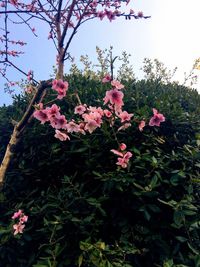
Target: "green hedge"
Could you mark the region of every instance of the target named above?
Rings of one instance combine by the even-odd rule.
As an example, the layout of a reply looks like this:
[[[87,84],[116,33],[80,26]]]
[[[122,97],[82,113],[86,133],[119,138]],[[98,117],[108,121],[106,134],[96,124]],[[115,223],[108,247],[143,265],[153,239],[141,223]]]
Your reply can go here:
[[[166,267],[177,266],[200,266],[200,195],[199,191],[200,173],[200,125],[199,121],[200,109],[200,97],[196,91],[176,84],[168,84],[149,80],[125,81],[125,109],[140,119],[151,116],[153,106],[166,116],[166,121],[160,128],[146,126],[143,132],[139,132],[136,124],[118,135],[120,142],[125,142],[133,155],[128,170],[118,169],[115,163],[116,158],[109,150],[116,147],[112,133],[106,124],[92,134],[79,137],[73,136],[70,141],[62,142],[54,138],[53,130],[47,125],[41,125],[35,120],[30,124],[18,146],[16,155],[7,174],[5,187],[1,197],[0,266],[14,267],[73,267],[77,266],[88,267],[144,267],[161,266]],[[73,109],[76,102],[73,92],[77,90],[82,102],[95,106],[101,105],[106,89],[100,82],[80,75],[67,77],[70,87],[67,99],[61,102],[62,110],[70,117],[73,113]],[[10,119],[18,120],[25,109],[26,97],[17,97],[12,106],[0,108],[0,156],[2,159],[12,128]],[[13,237],[11,229],[11,215],[21,207],[29,217],[24,234],[19,237]]]

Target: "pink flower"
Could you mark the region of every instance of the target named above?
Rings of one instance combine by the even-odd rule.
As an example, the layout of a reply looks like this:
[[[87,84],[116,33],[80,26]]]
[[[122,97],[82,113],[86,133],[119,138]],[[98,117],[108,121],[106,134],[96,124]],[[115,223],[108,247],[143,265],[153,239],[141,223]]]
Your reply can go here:
[[[18,212],[15,212],[13,216],[12,215],[12,219],[18,219],[18,223],[17,223],[13,225],[14,235],[17,235],[19,233],[23,233],[24,227],[25,227],[24,223],[27,222],[28,218],[29,217],[25,215],[22,211],[23,210],[18,210]]]
[[[58,129],[65,129],[65,127],[67,123],[67,121],[64,115],[56,114],[58,115],[56,115],[50,119],[50,123],[53,128]]]
[[[54,134],[55,138],[56,138],[60,140],[61,141],[71,140],[70,139],[70,137],[66,134],[62,132],[59,130],[55,130],[55,136]]]
[[[127,168],[129,161],[129,160],[132,156],[132,153],[128,151],[129,152],[127,152],[123,155],[124,156],[117,159],[118,160],[116,164],[122,167],[123,168]]]
[[[56,98],[61,99],[65,96],[66,96],[66,93],[68,89],[69,85],[67,81],[63,82],[62,80],[54,80],[52,83],[52,89],[53,89],[58,92],[58,97]]]
[[[106,109],[104,111],[104,115],[108,118],[110,118],[112,115],[111,111],[110,111]]]
[[[120,145],[120,150],[123,151],[126,149],[126,144],[122,143]]]
[[[10,0],[9,2],[13,5],[17,6],[18,4],[18,0]]]
[[[119,81],[115,80],[113,80],[112,82],[111,80],[111,85],[114,87],[116,87],[114,88],[120,90],[124,88],[124,84],[123,86]]]
[[[106,74],[102,80],[102,83],[107,83],[111,81],[111,76],[108,74]]]
[[[28,82],[29,80],[30,82],[33,77],[33,72],[34,71],[30,70],[27,75]]]
[[[92,133],[95,129],[99,127],[99,126],[96,121],[91,119],[92,120],[87,120],[89,121],[85,124],[85,128],[84,129],[90,133]]]
[[[142,120],[139,125],[138,127],[140,131],[143,131],[143,129],[145,126],[145,122],[146,121]]]
[[[23,214],[21,209],[20,208],[17,212],[16,211],[12,217],[12,219],[14,219],[18,218]]]
[[[139,11],[137,15],[140,19],[141,18],[144,16],[142,11]]]
[[[13,227],[14,231],[14,235],[17,235],[19,233],[23,233],[23,232],[25,225],[20,223],[20,221],[18,224],[14,224]]]
[[[149,126],[157,126],[159,127],[161,122],[164,122],[165,120],[165,118],[163,114],[159,113],[158,112],[154,107],[153,110],[153,114],[154,114],[152,118],[151,118],[149,122]]]
[[[124,111],[119,114],[118,115],[119,119],[120,118],[122,123],[126,121],[130,121],[132,116],[134,115],[132,114],[130,114],[126,111]]]
[[[42,110],[38,110],[34,111],[33,116],[41,122],[41,124],[43,124],[48,121],[49,121],[48,112],[48,110],[44,109],[40,109]]]
[[[95,113],[95,112],[99,113],[101,117],[104,115],[104,112],[102,108],[100,107],[97,108],[95,107],[90,106],[88,109],[89,111]]]
[[[85,112],[82,116],[82,118],[83,118],[85,122],[89,122],[89,121],[93,120],[97,123],[98,127],[100,127],[102,122],[102,117],[100,113],[96,111],[95,112],[91,112],[87,114]]]
[[[124,105],[123,100],[124,94],[120,91],[119,91],[116,89],[111,89],[113,90],[106,91],[106,95],[103,100],[104,100],[104,104],[107,104],[109,102],[114,105],[115,105],[119,108]]]
[[[21,216],[19,220],[22,225],[23,223],[28,221],[28,216],[24,215],[22,216]]]
[[[75,133],[80,132],[80,126],[73,121],[71,121],[65,125],[65,129],[66,129],[68,133],[72,133],[75,132],[77,132]]]
[[[117,150],[113,149],[109,150],[116,155],[121,156],[119,157],[123,157],[123,153]]]
[[[79,105],[75,107],[75,109],[74,113],[77,114],[82,115],[86,110],[86,106],[84,105]]]
[[[130,127],[131,125],[131,123],[127,123],[123,124],[120,128],[119,126],[118,131],[124,130]]]
[[[60,112],[60,106],[59,108],[56,104],[53,104],[51,107],[47,108],[47,114],[49,119],[53,118],[51,117],[59,116],[60,114],[59,110]]]

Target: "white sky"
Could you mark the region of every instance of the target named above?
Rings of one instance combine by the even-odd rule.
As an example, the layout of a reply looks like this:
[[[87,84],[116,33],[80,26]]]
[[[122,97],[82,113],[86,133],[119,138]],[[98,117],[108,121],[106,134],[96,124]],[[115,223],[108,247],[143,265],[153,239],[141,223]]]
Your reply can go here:
[[[71,48],[71,54],[78,60],[81,54],[88,54],[92,61],[96,59],[95,48],[97,44],[101,49],[108,48],[111,44],[114,48],[114,54],[119,55],[122,51],[126,51],[132,55],[132,63],[137,76],[141,77],[140,68],[145,57],[153,59],[156,58],[162,62],[171,69],[178,67],[178,72],[175,80],[183,81],[184,72],[188,73],[191,69],[195,59],[200,58],[200,45],[199,24],[200,0],[132,0],[128,8],[132,7],[136,11],[143,11],[145,15],[152,15],[151,19],[145,20],[135,20],[127,21],[121,18],[111,23],[107,22],[91,21],[84,25],[82,27],[73,41]],[[55,62],[55,52],[51,43],[47,41],[48,31],[44,28],[36,28],[39,38],[33,40],[29,32],[20,30],[19,33],[22,37],[18,39],[23,39],[23,36],[30,42],[26,49],[27,53],[19,60],[18,64],[26,70],[33,69],[35,74],[36,79],[44,80],[49,78],[50,73],[52,73],[52,66]],[[2,93],[0,100],[0,105],[11,102],[10,97]],[[12,75],[14,80],[21,78],[18,73],[18,75],[13,72]],[[0,76],[0,84],[2,88],[3,81]],[[198,85],[198,89],[200,92],[200,85]],[[199,76],[200,71],[196,72]],[[17,34],[17,28],[15,30]]]

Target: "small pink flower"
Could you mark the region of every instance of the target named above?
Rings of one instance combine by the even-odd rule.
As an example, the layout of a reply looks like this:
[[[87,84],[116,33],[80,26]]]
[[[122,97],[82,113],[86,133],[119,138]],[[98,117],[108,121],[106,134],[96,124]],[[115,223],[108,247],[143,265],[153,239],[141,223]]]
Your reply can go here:
[[[86,109],[85,105],[79,105],[75,107],[75,109],[74,113],[77,114],[82,115],[86,110]]]
[[[151,118],[149,122],[149,126],[157,126],[159,127],[161,122],[164,122],[165,120],[165,118],[163,114],[159,113],[158,112],[154,107],[153,110],[153,114],[154,114],[152,118]]]
[[[17,235],[19,233],[23,233],[23,231],[25,227],[25,225],[20,223],[16,224],[15,225],[14,223],[13,228],[15,231],[14,230],[14,235]]]
[[[73,121],[71,121],[65,125],[65,128],[69,134],[70,133],[76,132],[76,133],[80,132],[80,126]]]
[[[102,80],[102,83],[107,83],[111,81],[111,76],[108,74],[106,74]]]
[[[54,80],[52,83],[52,89],[53,89],[58,92],[58,97],[56,98],[61,99],[66,96],[66,93],[68,89],[69,85],[67,81],[63,82],[62,80]]]
[[[130,127],[131,125],[131,123],[127,123],[123,124],[120,128],[119,126],[118,131],[124,130]]]
[[[92,133],[95,129],[99,127],[99,126],[95,120],[91,119],[90,121],[89,119],[85,125],[85,128],[84,129],[90,133]]]
[[[18,218],[23,214],[21,209],[20,208],[17,212],[16,211],[12,217],[12,219],[17,219]]]
[[[142,11],[139,11],[137,15],[139,18],[143,18],[143,16],[144,16]]]
[[[49,119],[53,118],[51,117],[59,116],[60,114],[59,110],[60,112],[60,106],[59,108],[56,104],[53,104],[51,107],[47,108],[47,114]]]
[[[121,112],[119,115],[118,113],[118,117],[121,119],[121,123],[125,122],[126,121],[130,121],[132,116],[134,115],[132,114],[130,114],[126,111]]]
[[[123,86],[119,81],[115,80],[112,80],[111,83],[112,86],[116,89],[120,90],[124,88],[124,84]]]
[[[121,143],[120,146],[120,150],[123,151],[125,150],[127,146],[125,145],[127,144]]]
[[[67,125],[67,119],[66,121],[65,115],[61,115],[59,114],[57,115],[56,115],[50,119],[50,123],[53,128],[58,129],[65,129],[66,123]]]
[[[112,115],[111,111],[110,111],[106,109],[104,111],[104,115],[108,118],[110,118]]]
[[[41,122],[41,124],[43,124],[48,121],[49,121],[48,112],[46,109],[40,109],[42,110],[38,110],[34,111],[33,116]]]
[[[123,157],[123,153],[117,150],[113,149],[109,150],[116,155],[121,156],[119,157]]]
[[[142,120],[139,125],[138,127],[140,131],[143,131],[143,129],[145,126],[145,122],[146,121]]]
[[[103,100],[104,100],[104,104],[107,104],[109,102],[114,105],[115,105],[119,108],[120,108],[124,105],[123,100],[124,94],[120,91],[119,91],[116,89],[111,89],[113,90],[106,91],[106,95]]]
[[[132,153],[128,151],[129,152],[126,152],[123,156],[123,157],[116,159],[118,160],[116,164],[122,167],[123,168],[127,168],[129,161],[129,160],[132,156]]]
[[[55,136],[54,134],[55,138],[56,138],[60,140],[61,141],[71,140],[70,139],[70,137],[66,134],[62,132],[59,130],[55,130]]]
[[[22,216],[21,216],[19,220],[22,225],[23,223],[28,221],[28,216],[24,215]]]

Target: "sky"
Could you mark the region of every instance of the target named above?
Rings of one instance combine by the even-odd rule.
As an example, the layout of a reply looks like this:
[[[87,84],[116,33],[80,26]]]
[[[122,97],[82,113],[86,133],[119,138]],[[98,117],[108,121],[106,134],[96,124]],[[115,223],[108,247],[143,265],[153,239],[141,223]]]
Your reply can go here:
[[[128,6],[136,11],[142,11],[146,15],[152,16],[147,20],[126,20],[119,18],[111,23],[108,21],[101,22],[97,20],[89,21],[80,28],[71,45],[70,52],[77,62],[81,55],[87,54],[92,61],[95,61],[96,55],[96,45],[102,49],[109,48],[112,44],[115,55],[119,55],[124,51],[131,54],[131,63],[138,78],[142,77],[141,67],[142,67],[144,58],[157,59],[162,62],[170,69],[178,67],[178,70],[175,79],[182,83],[184,78],[184,72],[189,73],[195,60],[200,57],[200,36],[198,32],[199,19],[200,1],[198,0],[132,0]],[[13,30],[18,39],[24,39],[29,43],[25,48],[25,54],[18,59],[16,63],[27,72],[28,70],[33,69],[36,80],[47,80],[52,72],[52,67],[55,63],[55,50],[51,42],[47,40],[48,30],[44,27],[34,24],[38,37],[34,39],[31,32],[19,27],[14,26]],[[4,104],[10,104],[12,100],[11,96],[3,92],[4,79],[0,76],[0,88],[1,92],[0,99],[0,106]],[[11,70],[9,74],[13,80],[19,80],[22,76],[14,70]],[[200,83],[195,87],[200,91]],[[196,71],[196,75],[200,76],[200,71]]]

